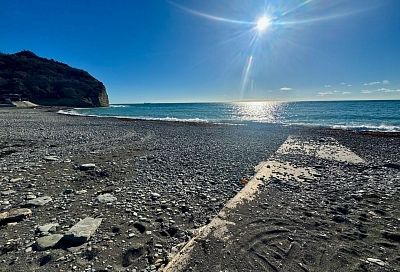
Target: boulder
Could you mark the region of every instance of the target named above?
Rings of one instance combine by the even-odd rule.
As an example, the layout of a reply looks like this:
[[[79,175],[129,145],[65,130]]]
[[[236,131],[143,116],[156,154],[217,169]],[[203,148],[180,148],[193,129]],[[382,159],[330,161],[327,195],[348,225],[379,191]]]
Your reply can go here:
[[[64,236],[63,239],[64,242],[70,245],[76,245],[74,246],[80,245],[88,241],[92,235],[96,232],[97,229],[100,225],[102,221],[102,218],[95,218],[87,217],[81,220],[67,231]]]

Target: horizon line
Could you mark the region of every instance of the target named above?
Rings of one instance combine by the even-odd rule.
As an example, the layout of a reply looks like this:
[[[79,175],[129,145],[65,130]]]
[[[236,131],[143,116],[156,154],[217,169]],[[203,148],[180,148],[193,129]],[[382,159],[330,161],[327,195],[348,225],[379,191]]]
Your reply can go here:
[[[210,103],[208,104],[215,103],[246,103],[269,102],[289,103],[294,102],[336,102],[369,101],[399,101],[400,99],[344,99],[322,100],[306,100],[308,99],[302,100],[277,100],[255,99],[250,99],[248,100],[242,100],[220,101],[193,101],[177,102],[179,101],[173,102],[174,101],[168,102],[141,102],[115,103],[113,102],[109,104],[112,105],[118,105],[141,104],[197,104]]]

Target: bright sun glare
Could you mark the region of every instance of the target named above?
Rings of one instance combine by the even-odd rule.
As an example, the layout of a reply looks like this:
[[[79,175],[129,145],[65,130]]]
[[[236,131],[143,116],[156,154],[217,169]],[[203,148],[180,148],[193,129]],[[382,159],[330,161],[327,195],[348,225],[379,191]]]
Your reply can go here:
[[[256,27],[259,32],[263,32],[268,29],[271,24],[271,20],[268,16],[264,15],[258,19],[256,23]]]

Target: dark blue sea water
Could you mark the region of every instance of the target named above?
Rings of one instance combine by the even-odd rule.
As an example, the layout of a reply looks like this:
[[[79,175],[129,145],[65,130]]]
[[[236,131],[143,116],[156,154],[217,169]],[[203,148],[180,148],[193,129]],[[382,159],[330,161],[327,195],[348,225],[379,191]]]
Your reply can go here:
[[[195,122],[202,122],[236,124],[246,124],[250,122],[273,123],[296,125],[318,126],[358,130],[381,131],[400,131],[400,99],[390,101],[347,101],[313,102],[248,102],[226,103],[156,103],[113,105],[107,108],[76,109],[68,111],[62,111],[61,113],[107,117],[120,117],[136,119]]]

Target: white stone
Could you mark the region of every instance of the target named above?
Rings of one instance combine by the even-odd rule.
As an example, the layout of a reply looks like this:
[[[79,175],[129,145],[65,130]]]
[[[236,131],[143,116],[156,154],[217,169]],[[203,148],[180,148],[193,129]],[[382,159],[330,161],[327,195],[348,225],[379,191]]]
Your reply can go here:
[[[38,226],[37,229],[38,231],[43,233],[47,233],[53,230],[55,231],[56,229],[59,225],[58,223],[48,223],[50,224],[41,225],[43,226]]]
[[[49,161],[58,161],[59,159],[55,156],[46,156],[45,155],[44,160]]]
[[[89,164],[81,164],[79,168],[79,169],[83,171],[92,170],[96,168],[96,165],[91,163],[87,163]]]
[[[100,195],[97,198],[97,200],[101,203],[110,203],[116,201],[117,199],[116,197],[109,193],[104,194]]]
[[[379,259],[371,258],[367,258],[367,261],[371,263],[376,264],[380,266],[386,266],[386,263],[383,261]]]
[[[52,198],[49,196],[44,196],[42,197],[38,197],[34,199],[29,200],[27,203],[27,205],[32,206],[42,206],[52,201]]]

